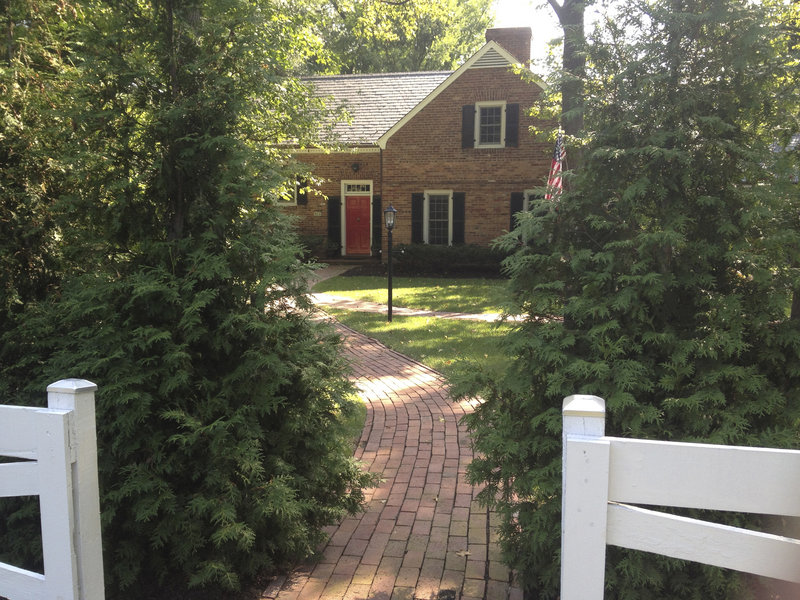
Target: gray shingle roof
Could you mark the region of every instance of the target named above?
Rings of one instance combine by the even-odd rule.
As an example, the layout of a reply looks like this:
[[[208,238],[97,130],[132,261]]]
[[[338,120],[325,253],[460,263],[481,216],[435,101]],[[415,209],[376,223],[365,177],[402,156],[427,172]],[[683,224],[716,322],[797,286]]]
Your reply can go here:
[[[336,140],[343,143],[356,145],[373,144],[387,131],[451,75],[451,71],[445,72],[424,72],[307,77],[303,80],[311,84],[315,96],[323,98],[328,106],[335,109],[344,108],[350,116],[350,122],[342,121],[335,124],[333,131]]]

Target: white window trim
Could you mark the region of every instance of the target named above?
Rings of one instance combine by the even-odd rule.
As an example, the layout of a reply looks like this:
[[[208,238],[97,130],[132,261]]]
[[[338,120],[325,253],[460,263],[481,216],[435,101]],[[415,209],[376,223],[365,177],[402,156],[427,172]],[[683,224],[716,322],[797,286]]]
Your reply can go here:
[[[276,203],[277,206],[285,206],[283,207],[298,206],[297,200],[298,196],[299,180],[295,178],[293,189],[285,195],[288,196],[291,194],[291,199],[284,199],[284,196],[278,196]]]
[[[475,123],[474,127],[475,135],[475,148],[504,148],[506,136],[506,101],[484,101],[475,103]],[[501,107],[501,121],[500,142],[491,144],[485,143],[480,143],[481,131],[480,127],[481,123],[481,108],[491,108],[493,107]]]
[[[535,190],[531,189],[525,189],[523,195],[523,206],[522,210],[527,213],[530,209],[530,202],[531,198],[535,198],[537,194]]]
[[[340,220],[340,233],[341,245],[340,256],[347,256],[346,251],[347,240],[346,235],[346,200],[348,195],[355,196],[360,196],[369,195],[370,199],[370,224],[372,223],[373,215],[373,199],[374,189],[373,180],[342,180],[340,189],[341,193]],[[369,192],[363,191],[348,191],[348,185],[369,185],[370,188]],[[370,225],[370,244],[372,244],[372,228]]]
[[[429,244],[429,238],[430,196],[444,195],[448,195],[448,240],[447,245],[452,247],[453,233],[453,189],[447,190],[425,190],[424,195],[423,224],[423,240],[425,244]]]
[[[342,180],[341,185],[341,191],[343,196],[347,194],[354,195],[363,195],[369,193],[371,197],[373,191],[372,186],[372,180]],[[361,190],[348,190],[349,186],[369,186],[369,191]]]

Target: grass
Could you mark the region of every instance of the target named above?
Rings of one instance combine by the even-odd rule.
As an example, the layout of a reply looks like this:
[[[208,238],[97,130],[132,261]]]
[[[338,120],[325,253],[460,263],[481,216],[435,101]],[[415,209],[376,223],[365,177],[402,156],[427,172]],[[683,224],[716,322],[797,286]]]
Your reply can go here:
[[[355,451],[361,435],[367,416],[367,408],[362,399],[356,393],[352,399],[353,401],[346,411],[342,411],[342,417],[344,430],[344,434],[349,441],[353,450]]]
[[[328,312],[343,324],[378,340],[385,345],[442,373],[447,377],[451,377],[471,364],[480,363],[489,370],[501,370],[507,360],[499,347],[499,343],[510,328],[510,324],[496,324],[477,321],[449,320],[432,317],[393,316],[393,323],[387,323],[385,314],[369,313],[327,308]]]
[[[501,312],[501,306],[506,293],[505,289],[506,279],[456,279],[393,277],[393,306],[438,311],[467,312],[475,314],[496,313]],[[387,300],[387,277],[367,276],[340,276],[322,281],[314,286],[313,292],[327,292],[355,300],[374,302],[385,304]]]

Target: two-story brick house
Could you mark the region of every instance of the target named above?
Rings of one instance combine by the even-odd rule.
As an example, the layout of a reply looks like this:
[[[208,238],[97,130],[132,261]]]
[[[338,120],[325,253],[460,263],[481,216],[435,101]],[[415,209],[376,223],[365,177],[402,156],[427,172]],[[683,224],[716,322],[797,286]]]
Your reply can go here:
[[[314,77],[308,80],[315,94],[347,110],[351,118],[332,129],[343,150],[335,152],[309,151],[296,155],[322,183],[286,202],[285,211],[298,215],[300,234],[326,238],[330,256],[360,257],[379,256],[385,243],[382,209],[390,204],[398,211],[394,243],[467,244],[487,245],[510,227],[513,214],[523,209],[528,194],[545,184],[553,147],[535,142],[528,132],[533,120],[527,113],[542,92],[541,84],[524,80],[512,67],[529,64],[531,36],[530,28],[488,29],[486,44],[455,71]]]

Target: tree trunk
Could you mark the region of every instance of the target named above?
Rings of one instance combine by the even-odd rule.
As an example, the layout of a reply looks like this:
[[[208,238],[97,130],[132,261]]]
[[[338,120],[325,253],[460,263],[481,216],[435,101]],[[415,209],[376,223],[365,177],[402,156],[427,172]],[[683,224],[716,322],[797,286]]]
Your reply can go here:
[[[564,0],[560,6],[555,0],[547,0],[558,17],[564,36],[562,68],[562,105],[561,126],[567,137],[577,137],[583,129],[584,119],[583,99],[586,61],[584,18],[585,0]],[[569,151],[569,168],[574,170],[581,164],[580,148],[574,145]]]
[[[14,22],[11,13],[10,0],[3,0],[2,4],[6,22],[6,30],[7,46],[5,54],[6,61],[10,63],[13,57],[14,39]]]
[[[794,289],[792,293],[792,300],[790,314],[790,320],[795,321],[800,320],[800,289]]]
[[[167,150],[164,158],[169,164],[169,176],[171,181],[165,182],[167,191],[170,210],[170,221],[167,235],[169,240],[180,240],[183,236],[186,207],[183,180],[183,172],[177,160],[176,140],[170,139],[165,143]],[[165,6],[167,55],[168,53],[167,74],[170,88],[171,102],[176,103],[180,101],[181,92],[178,77],[178,54],[175,36],[174,11],[174,5],[173,0],[167,0]]]

